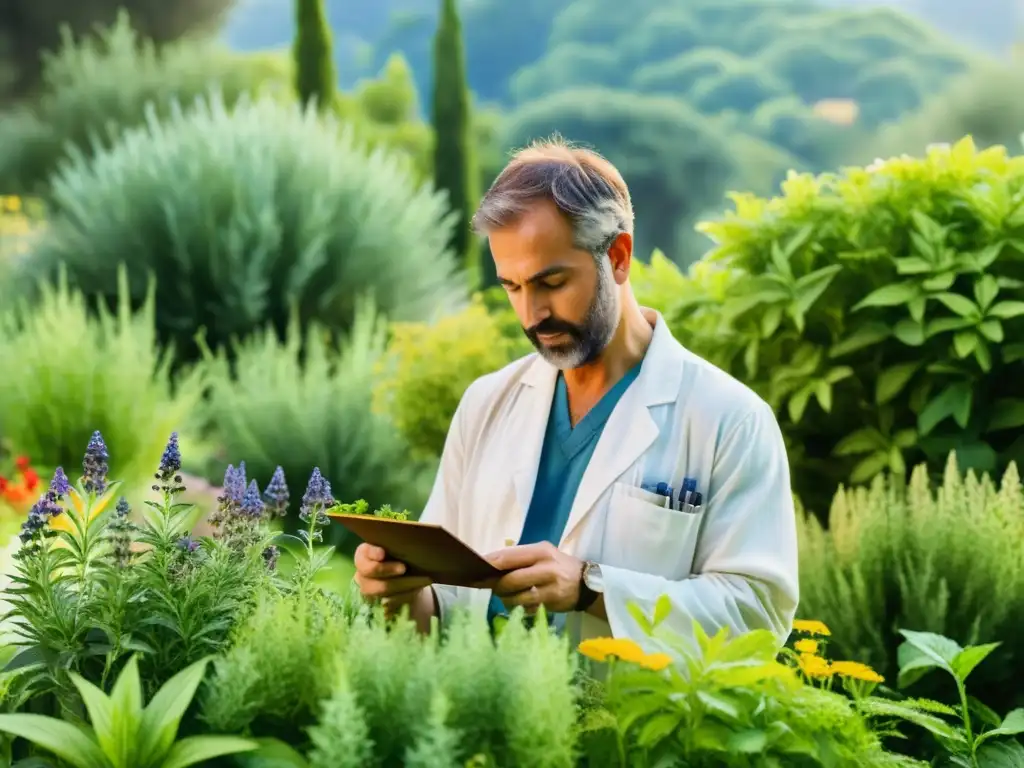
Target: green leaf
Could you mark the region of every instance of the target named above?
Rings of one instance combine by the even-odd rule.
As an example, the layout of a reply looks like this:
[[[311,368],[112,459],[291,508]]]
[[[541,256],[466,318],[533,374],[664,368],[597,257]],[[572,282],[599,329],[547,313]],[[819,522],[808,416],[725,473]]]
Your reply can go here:
[[[662,594],[658,599],[655,605],[653,620],[653,626],[657,626],[667,619],[671,612],[672,605],[671,600],[667,594]]]
[[[62,720],[34,714],[14,713],[16,714],[0,714],[0,731],[25,739],[53,754],[77,768],[110,768],[110,764],[97,743],[90,733]]]
[[[974,350],[975,358],[983,372],[987,373],[991,370],[992,364],[992,360],[991,353],[988,346],[980,337],[978,343]]]
[[[651,622],[636,603],[630,602],[627,605],[627,610],[632,617],[641,629],[646,635],[650,635],[654,632]]]
[[[143,709],[141,682],[139,676],[137,655],[132,655],[120,673],[113,687],[110,697],[114,727],[116,735],[115,740],[120,750],[118,760],[124,759],[123,763],[114,763],[118,767],[134,766]]]
[[[932,276],[923,280],[922,285],[925,290],[931,293],[945,291],[949,290],[955,282],[956,276],[953,272],[946,272]]]
[[[876,382],[875,402],[879,405],[883,405],[889,402],[903,390],[920,367],[920,362],[901,363],[890,367],[881,372]]]
[[[810,398],[814,392],[815,382],[808,382],[798,389],[790,398],[788,404],[788,410],[790,418],[794,423],[799,423],[805,411]]]
[[[913,281],[889,284],[874,291],[853,307],[852,311],[855,312],[868,307],[888,307],[902,305],[921,295],[921,287]]]
[[[945,317],[930,321],[926,324],[926,330],[925,334],[926,338],[930,338],[941,333],[945,333],[951,331],[957,331],[973,327],[975,323],[973,321],[960,318]]]
[[[964,682],[974,669],[993,651],[1000,646],[1000,641],[988,644],[967,646],[954,657],[951,663],[953,672]]]
[[[927,296],[921,295],[910,300],[907,305],[909,313],[912,319],[919,323],[923,322],[924,315],[927,301]]]
[[[991,320],[986,320],[979,324],[978,329],[987,340],[997,344],[1001,343],[1004,339],[1004,332],[1002,324],[999,320]]]
[[[856,328],[852,333],[832,346],[829,351],[829,358],[836,358],[879,343],[891,337],[893,332],[890,326],[884,323],[870,322]]]
[[[850,477],[851,484],[862,484],[869,481],[889,466],[890,461],[890,457],[888,449],[875,452],[862,460],[851,470]]]
[[[842,265],[834,264],[814,271],[798,279],[794,287],[795,302],[801,314],[805,315],[824,292],[838,273],[843,269]]]
[[[112,700],[102,690],[76,673],[69,673],[70,678],[82,697],[97,742],[114,768],[127,768],[127,748],[121,741],[122,734],[115,727],[115,714]]]
[[[969,330],[957,332],[954,336],[953,345],[955,351],[958,357],[962,359],[968,357],[975,349],[979,341],[977,334]]]
[[[994,431],[1024,427],[1024,399],[1008,399],[999,399],[994,402],[992,409],[992,416],[989,422],[987,431]]]
[[[977,768],[1020,768],[1024,763],[1024,747],[1018,741],[1003,740],[984,744],[977,754]]]
[[[746,730],[733,732],[730,736],[726,745],[729,752],[741,754],[761,754],[765,749],[768,743],[768,737],[765,731],[758,729],[750,729]]]
[[[927,274],[932,271],[933,265],[928,261],[918,256],[911,256],[907,257],[894,258],[894,263],[897,273],[904,275],[919,274]]]
[[[908,318],[905,318],[896,323],[893,333],[898,340],[909,346],[919,346],[923,344],[925,340],[925,326],[921,323]]]
[[[780,305],[774,305],[767,308],[761,318],[761,337],[768,340],[777,330],[781,322],[783,315],[783,307]]]
[[[980,277],[974,284],[973,291],[977,304],[981,310],[983,316],[1000,291],[996,279],[992,276],[987,274]]]
[[[145,765],[154,764],[164,756],[174,742],[182,718],[193,699],[196,691],[205,674],[210,658],[208,657],[193,663],[170,678],[155,694],[142,714],[139,744],[139,761]]]
[[[993,738],[1006,737],[1015,736],[1024,732],[1024,708],[1017,708],[1010,712],[998,727],[987,731],[978,736],[976,743],[979,745]]]
[[[232,736],[198,736],[186,738],[175,743],[164,761],[160,764],[160,768],[184,768],[223,756],[256,750],[260,745],[253,740]]]
[[[934,298],[941,302],[949,309],[961,317],[973,319],[980,319],[981,315],[977,306],[969,299],[961,295],[954,293],[945,292],[935,295]]]
[[[257,738],[258,749],[254,752],[250,752],[239,760],[245,768],[308,768],[308,762],[304,756],[293,747],[286,743],[274,738]],[[612,727],[615,719],[609,715],[606,710],[595,710],[592,720],[599,723],[602,714],[607,718],[605,727]],[[600,726],[596,730],[604,730]]]
[[[909,686],[927,672],[934,669],[942,669],[955,676],[952,664],[953,660],[963,649],[954,641],[938,634],[901,629],[900,632],[907,640],[899,646],[897,652],[899,667],[898,684],[901,689]]]
[[[1020,301],[1004,301],[994,304],[988,311],[986,315],[1003,319],[1010,319],[1024,315],[1024,302]]]
[[[918,417],[918,430],[920,434],[927,435],[940,423],[948,417],[953,416],[961,427],[965,427],[969,418],[973,397],[973,391],[970,382],[961,381],[949,385],[923,408]]]
[[[1008,364],[1024,360],[1024,343],[1013,343],[1003,346],[1001,350],[1003,361]]]
[[[839,441],[831,453],[837,456],[862,454],[888,448],[888,443],[884,435],[878,430],[872,427],[864,427],[848,435]]]

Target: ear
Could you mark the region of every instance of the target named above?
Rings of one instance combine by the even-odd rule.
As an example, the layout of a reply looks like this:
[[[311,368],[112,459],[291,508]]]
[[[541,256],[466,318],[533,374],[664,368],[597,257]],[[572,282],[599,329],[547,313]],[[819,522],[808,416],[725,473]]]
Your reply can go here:
[[[618,235],[609,247],[608,256],[610,260],[614,277],[617,284],[621,285],[628,281],[632,257],[633,239],[631,234],[623,232]]]

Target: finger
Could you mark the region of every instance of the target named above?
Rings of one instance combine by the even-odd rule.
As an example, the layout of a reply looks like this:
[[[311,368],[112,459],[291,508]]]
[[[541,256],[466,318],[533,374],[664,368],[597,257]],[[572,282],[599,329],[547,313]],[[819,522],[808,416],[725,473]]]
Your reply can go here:
[[[497,581],[492,588],[493,592],[500,597],[507,594],[509,595],[519,593],[534,587],[539,587],[550,583],[554,578],[553,570],[547,562],[512,571]]]
[[[555,548],[547,541],[534,544],[516,546],[498,550],[486,556],[486,560],[497,569],[505,571],[528,567],[542,560],[550,558]]]
[[[526,609],[527,613],[531,614],[536,612],[542,603],[541,591],[536,587],[532,587],[517,593],[501,597],[501,601],[506,608],[510,610],[515,607],[520,606]]]
[[[360,545],[359,549],[367,560],[378,562],[383,562],[387,560],[387,552],[381,547],[366,543]]]
[[[386,579],[365,578],[357,574],[357,583],[362,594],[367,597],[376,598],[385,598],[401,594],[406,592],[417,591],[426,587],[432,583],[429,578],[417,576]]]
[[[357,567],[357,572],[365,577],[373,579],[391,579],[404,575],[407,569],[405,564],[399,561],[386,561],[382,562],[370,561],[363,561]]]

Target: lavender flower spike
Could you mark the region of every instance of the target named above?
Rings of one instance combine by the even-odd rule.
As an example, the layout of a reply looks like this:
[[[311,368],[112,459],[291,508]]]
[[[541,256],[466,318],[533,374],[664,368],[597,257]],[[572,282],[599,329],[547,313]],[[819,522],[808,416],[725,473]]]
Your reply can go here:
[[[246,488],[244,462],[242,462],[237,470],[233,465],[229,465],[225,473],[224,480],[223,492],[226,499],[241,505],[243,500]]]
[[[55,503],[60,500],[69,492],[70,486],[69,481],[62,467],[58,466],[55,471],[49,487],[47,496],[51,502]]]
[[[315,467],[310,477],[305,494],[302,499],[302,504],[303,508],[310,508],[317,504],[325,504],[330,498],[330,486],[327,480],[323,477],[319,468]]]
[[[96,430],[93,434],[86,449],[83,461],[83,478],[85,490],[101,495],[106,488],[109,465],[109,457],[107,448],[100,432]]]
[[[176,431],[171,433],[170,437],[162,456],[158,471],[155,476],[159,484],[152,486],[154,490],[173,495],[179,493],[184,490],[180,473],[182,465],[178,434]]]
[[[287,512],[287,508],[290,495],[285,479],[283,468],[278,465],[264,493],[267,504],[275,517],[284,517]]]
[[[258,519],[263,516],[264,504],[260,496],[260,492],[255,478],[250,483],[245,492],[241,508],[242,514],[252,519]]]

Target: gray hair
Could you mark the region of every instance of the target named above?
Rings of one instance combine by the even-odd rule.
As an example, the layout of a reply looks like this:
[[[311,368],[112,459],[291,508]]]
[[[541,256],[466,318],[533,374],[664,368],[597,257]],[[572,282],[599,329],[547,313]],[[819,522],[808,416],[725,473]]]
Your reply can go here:
[[[557,138],[533,143],[515,154],[484,196],[472,220],[472,227],[476,234],[485,236],[494,230],[511,224],[532,205],[541,200],[551,200],[572,223],[576,247],[591,253],[596,257],[604,256],[619,233],[633,233],[634,217],[628,188],[620,173],[610,162],[594,151],[573,146]]]

